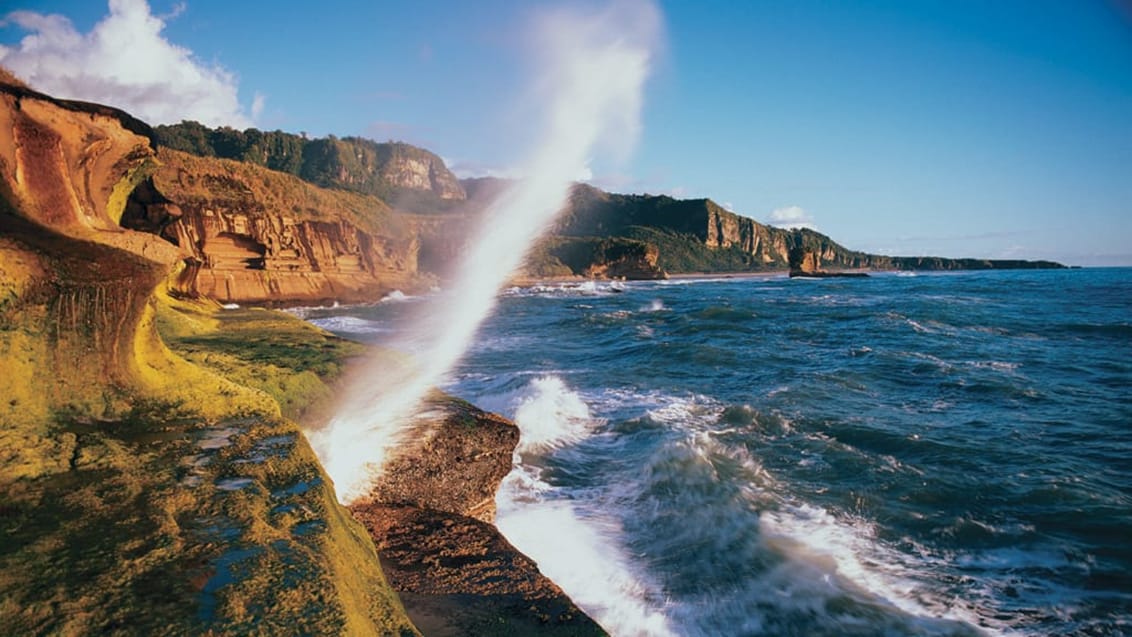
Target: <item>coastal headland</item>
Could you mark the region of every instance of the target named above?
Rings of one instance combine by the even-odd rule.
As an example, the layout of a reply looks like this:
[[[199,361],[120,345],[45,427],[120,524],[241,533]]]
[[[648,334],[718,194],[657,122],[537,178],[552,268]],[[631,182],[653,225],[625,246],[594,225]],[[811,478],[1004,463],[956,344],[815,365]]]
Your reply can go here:
[[[264,307],[335,302],[372,302],[394,290],[425,290],[444,280],[497,183],[459,182],[432,153],[401,144],[384,145],[357,139],[296,141],[294,136],[222,129],[154,128],[117,109],[42,95],[2,72],[0,79],[0,417],[0,632],[15,634],[299,632],[313,634],[602,634],[602,630],[492,527],[494,493],[510,466],[519,431],[505,419],[438,392],[427,401],[413,437],[395,453],[369,497],[344,508],[303,433],[333,409],[337,384],[348,378],[353,360],[384,355]],[[579,185],[558,227],[529,256],[523,277],[655,279],[704,270],[735,276],[767,272],[982,267],[1060,267],[1046,262],[1006,262],[884,257],[850,252],[817,233],[769,228],[704,201],[606,193]],[[213,141],[225,136],[235,139],[228,158]],[[264,149],[289,147],[290,164]]]

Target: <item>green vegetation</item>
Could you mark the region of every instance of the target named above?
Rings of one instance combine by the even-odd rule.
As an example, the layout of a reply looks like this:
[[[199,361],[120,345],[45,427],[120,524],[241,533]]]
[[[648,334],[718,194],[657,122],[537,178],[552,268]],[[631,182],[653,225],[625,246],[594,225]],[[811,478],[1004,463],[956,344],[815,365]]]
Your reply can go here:
[[[430,164],[443,164],[439,157],[425,150],[400,142],[381,143],[358,137],[338,138],[334,136],[313,139],[278,130],[266,132],[251,128],[241,131],[228,127],[211,129],[195,121],[184,121],[179,124],[158,126],[154,129],[159,145],[202,157],[213,157],[250,163],[293,175],[320,187],[344,190],[377,197],[403,210],[421,213],[449,212],[462,204],[459,200],[444,199],[429,191],[396,187],[391,179],[391,167],[404,160],[413,160]]]
[[[187,301],[176,301],[160,305],[157,315],[157,326],[171,350],[187,360],[237,383],[263,391],[279,403],[286,417],[299,418],[307,408],[331,396],[328,384],[340,376],[348,360],[364,352],[364,346],[335,336],[284,313],[256,308],[223,311],[209,317],[216,328],[206,331],[194,331],[188,321],[194,308]]]
[[[171,346],[167,351],[155,332],[136,346],[139,366],[165,378],[168,398],[143,392],[154,380],[112,390],[120,409],[51,408],[47,421],[15,408],[9,410],[0,442],[0,494],[0,632],[7,634],[416,634],[383,575],[369,535],[336,502],[330,484],[297,425],[266,410],[250,409],[244,396],[276,397],[287,414],[299,414],[330,393],[328,387],[362,346],[335,337],[286,314],[264,310],[220,311],[215,303],[178,301],[157,295],[149,318]],[[32,368],[51,367],[50,345],[32,329],[26,304],[19,315],[11,306],[0,325],[0,356],[7,366],[14,343],[26,343]],[[4,259],[5,290],[28,300],[26,280],[38,272],[35,260]],[[18,396],[35,396],[36,375],[30,375]],[[216,387],[233,388],[227,396]]]
[[[753,256],[735,245],[726,248],[713,248],[705,245],[703,241],[693,235],[668,231],[659,228],[646,226],[631,226],[624,230],[626,236],[655,245],[659,251],[658,266],[668,272],[675,273],[704,272],[745,272],[759,269]]]

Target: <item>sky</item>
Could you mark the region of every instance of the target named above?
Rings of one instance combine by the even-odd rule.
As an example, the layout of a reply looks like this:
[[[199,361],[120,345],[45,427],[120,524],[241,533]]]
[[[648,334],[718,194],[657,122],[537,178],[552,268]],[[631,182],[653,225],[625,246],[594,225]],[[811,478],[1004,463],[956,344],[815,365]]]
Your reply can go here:
[[[710,198],[740,214],[775,225],[813,227],[851,249],[894,255],[1051,259],[1074,265],[1132,265],[1132,0],[1088,0],[662,1],[657,2],[664,33],[646,86],[637,151],[617,163],[597,159],[581,177],[609,191]],[[539,15],[568,3],[512,0],[381,2],[274,2],[269,5],[213,0],[131,0],[52,2],[11,0],[0,16],[0,62],[38,89],[59,96],[114,104],[154,124],[190,119],[217,125],[407,141],[438,153],[460,176],[513,175],[532,132],[531,87],[538,84],[538,45],[531,26]]]

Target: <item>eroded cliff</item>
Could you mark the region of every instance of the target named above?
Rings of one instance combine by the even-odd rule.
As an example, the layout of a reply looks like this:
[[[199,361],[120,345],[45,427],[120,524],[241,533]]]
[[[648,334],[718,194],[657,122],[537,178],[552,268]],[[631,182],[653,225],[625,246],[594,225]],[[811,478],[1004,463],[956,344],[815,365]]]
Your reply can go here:
[[[162,148],[151,181],[158,193],[178,206],[179,217],[160,229],[161,235],[182,249],[186,265],[177,278],[174,288],[182,294],[207,297],[225,302],[279,304],[372,301],[395,289],[410,290],[425,288],[435,280],[417,269],[419,242],[414,224],[373,196],[317,188],[289,175],[241,162],[202,158]]]
[[[179,124],[158,126],[155,130],[158,141],[163,146],[203,157],[239,160],[297,176],[318,186],[341,189],[377,196],[389,201],[407,198],[427,206],[465,199],[465,190],[440,157],[424,149],[400,142],[381,143],[357,137],[338,138],[333,136],[314,139],[277,130],[266,132],[251,128],[241,131],[226,127],[212,129],[190,120]]]
[[[158,165],[148,127],[121,111],[91,104],[53,99],[28,89],[0,71],[0,381],[0,600],[0,634],[237,634],[295,632],[311,634],[414,634],[414,629],[385,580],[372,542],[335,500],[329,482],[295,424],[284,419],[271,390],[321,382],[289,363],[295,352],[272,356],[247,339],[211,338],[225,327],[215,303],[177,301],[160,293],[167,276],[181,266],[187,253],[158,234],[185,215],[150,179]],[[205,348],[197,365],[169,349],[156,328],[159,323],[178,332],[181,346]],[[327,357],[334,338],[314,330],[301,336],[317,357]],[[252,376],[261,386],[244,384]]]
[[[785,229],[765,225],[727,210],[709,199],[675,199],[667,196],[611,194],[580,183],[575,187],[555,229],[555,235],[571,237],[622,237],[643,241],[658,247],[658,266],[670,272],[729,272],[790,269],[816,272],[828,269],[921,270],[1056,268],[1065,266],[1047,261],[957,259],[934,257],[897,257],[870,254],[847,249],[827,236],[809,229]]]

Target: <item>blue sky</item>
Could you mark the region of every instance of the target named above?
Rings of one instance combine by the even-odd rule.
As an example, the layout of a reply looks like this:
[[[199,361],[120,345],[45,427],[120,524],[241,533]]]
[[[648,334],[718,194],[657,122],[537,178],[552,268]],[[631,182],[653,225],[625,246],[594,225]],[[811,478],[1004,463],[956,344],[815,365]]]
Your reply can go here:
[[[592,182],[609,190],[709,197],[759,221],[808,223],[850,248],[892,254],[1054,259],[1081,265],[1132,264],[1132,4],[1115,0],[986,0],[827,2],[658,2],[666,33],[646,90],[641,140],[633,157],[623,164],[594,164]],[[109,6],[95,2],[16,2],[0,28],[0,61],[46,91],[115,103],[155,122],[192,112],[198,119],[289,131],[406,140],[439,153],[461,174],[508,173],[530,130],[521,105],[532,76],[530,26],[533,15],[562,3],[489,0],[474,2],[274,2],[269,9],[238,2],[114,0],[114,12],[132,17],[106,27]],[[153,81],[133,93],[106,79],[134,74]],[[30,33],[53,43],[32,47],[23,41]],[[91,34],[101,22],[105,32],[97,43]]]

